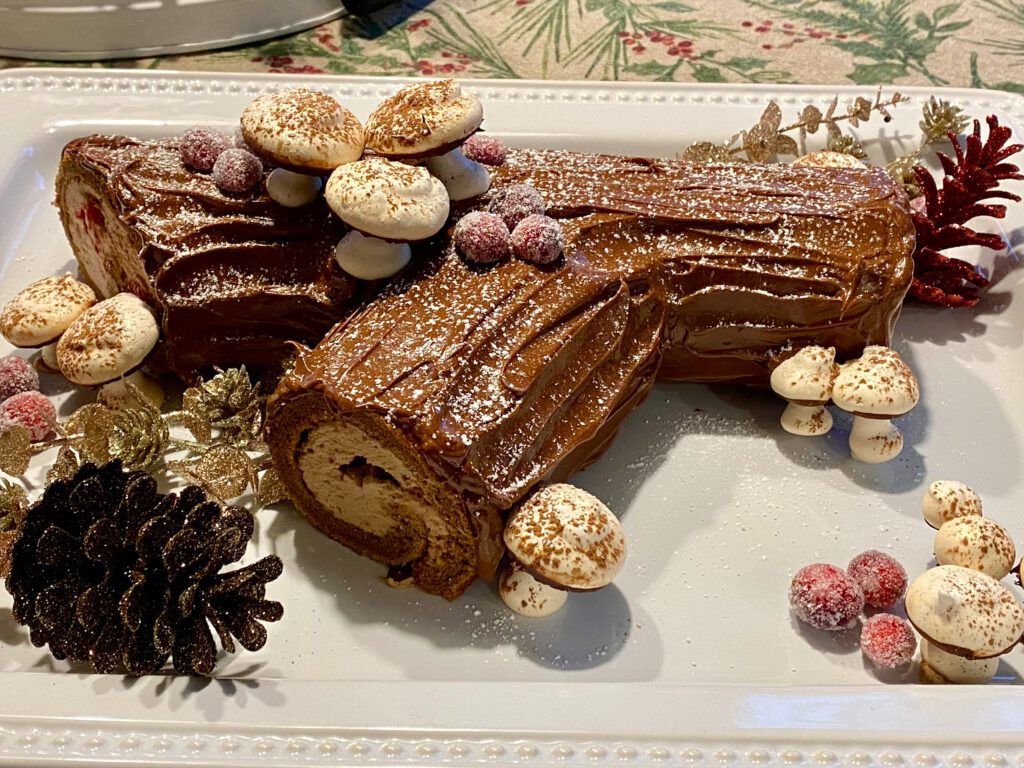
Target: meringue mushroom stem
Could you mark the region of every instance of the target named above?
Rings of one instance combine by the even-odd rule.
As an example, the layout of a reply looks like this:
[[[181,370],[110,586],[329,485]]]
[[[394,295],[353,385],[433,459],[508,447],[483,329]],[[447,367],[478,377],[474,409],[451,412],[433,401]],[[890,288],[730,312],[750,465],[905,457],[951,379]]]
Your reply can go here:
[[[903,446],[903,436],[888,418],[872,418],[855,414],[849,440],[852,458],[867,463],[884,463],[898,456]]]
[[[442,182],[448,192],[450,199],[456,201],[468,199],[483,194],[490,186],[490,174],[482,164],[465,157],[458,147],[443,155],[429,158],[426,163],[428,171]]]
[[[825,406],[820,404],[810,405],[804,405],[797,402],[790,401],[780,418],[780,424],[785,431],[795,435],[804,436],[820,436],[829,432],[833,424],[832,416]]]
[[[407,265],[411,258],[411,248],[407,242],[391,242],[366,235],[353,229],[340,240],[335,249],[335,257],[340,267],[348,274],[358,279],[367,280],[375,280],[391,277]]]

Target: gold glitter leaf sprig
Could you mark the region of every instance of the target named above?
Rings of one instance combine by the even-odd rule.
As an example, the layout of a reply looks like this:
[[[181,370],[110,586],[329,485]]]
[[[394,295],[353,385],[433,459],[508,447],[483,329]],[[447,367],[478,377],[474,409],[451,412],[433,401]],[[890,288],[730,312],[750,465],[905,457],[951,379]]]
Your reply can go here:
[[[183,398],[184,421],[195,437],[200,440],[208,431],[219,430],[222,440],[240,446],[247,446],[258,440],[263,424],[263,406],[265,398],[261,395],[259,384],[253,385],[244,366],[224,371],[219,370],[213,378],[185,391]]]
[[[252,482],[256,474],[253,462],[245,452],[233,445],[221,444],[212,447],[196,459],[182,462],[169,462],[168,466],[179,475],[199,485],[216,497],[222,499],[231,499],[242,495]]]
[[[4,479],[0,479],[0,577],[5,579],[10,567],[10,557],[15,542],[19,536],[28,505],[26,492],[21,486]]]
[[[181,411],[163,414],[129,381],[123,382],[135,404],[125,408],[112,408],[96,402],[78,408],[66,421],[54,425],[57,438],[33,445],[25,428],[17,425],[0,432],[0,470],[17,477],[27,472],[32,455],[54,447],[61,448],[47,475],[47,483],[70,478],[86,463],[103,464],[116,459],[127,469],[170,472],[202,487],[222,503],[242,495],[250,486],[261,507],[287,498],[284,487],[269,466],[266,446],[260,440],[265,414],[265,398],[258,384],[253,385],[244,367],[217,372],[213,378],[185,391]],[[184,426],[196,440],[181,440],[172,434],[172,426]],[[167,454],[184,450],[189,454],[180,460],[167,460]]]
[[[0,471],[13,476],[23,475],[28,469],[32,453],[32,447],[30,437],[26,428],[20,425],[13,425],[0,433]]]
[[[828,146],[830,150],[863,157],[863,149],[853,137],[843,134],[840,123],[845,122],[855,128],[878,113],[887,123],[893,118],[889,109],[910,99],[897,92],[884,99],[880,88],[874,99],[858,97],[840,113],[838,95],[834,98],[824,113],[816,106],[807,104],[799,114],[797,120],[787,125],[782,125],[782,110],[774,100],[770,102],[755,125],[737,134],[724,144],[715,145],[705,141],[693,143],[682,155],[683,159],[692,162],[767,162],[778,156],[794,156],[802,153],[807,134],[815,134],[823,125],[828,133]],[[798,132],[799,140],[787,134]]]
[[[933,95],[925,104],[922,111],[922,119],[919,124],[924,138],[924,144],[930,145],[947,143],[949,133],[960,134],[966,129],[970,122],[969,118],[960,107],[955,106],[944,100],[937,100]]]

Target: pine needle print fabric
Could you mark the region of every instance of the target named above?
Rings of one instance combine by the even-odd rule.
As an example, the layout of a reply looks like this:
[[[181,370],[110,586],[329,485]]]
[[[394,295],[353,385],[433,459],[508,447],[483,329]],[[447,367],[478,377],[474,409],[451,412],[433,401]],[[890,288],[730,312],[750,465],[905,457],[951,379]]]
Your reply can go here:
[[[530,0],[414,0],[382,12],[370,19],[344,18],[301,33],[256,45],[203,54],[92,64],[98,66],[249,72],[499,78],[766,83],[878,84],[986,87],[1024,93],[1024,0],[962,0],[958,2],[917,2],[907,0]],[[0,59],[4,67],[36,63]]]

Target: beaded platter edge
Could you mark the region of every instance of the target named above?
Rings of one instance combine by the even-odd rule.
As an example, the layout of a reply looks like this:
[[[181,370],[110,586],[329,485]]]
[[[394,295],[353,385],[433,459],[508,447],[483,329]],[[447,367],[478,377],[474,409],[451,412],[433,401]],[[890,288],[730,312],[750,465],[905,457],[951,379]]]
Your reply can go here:
[[[396,764],[416,766],[449,765],[537,765],[720,766],[724,768],[758,768],[764,766],[817,766],[821,768],[866,768],[870,766],[916,768],[1013,768],[1024,765],[1024,755],[994,748],[975,751],[892,748],[838,742],[759,745],[744,741],[609,741],[557,739],[547,740],[472,736],[381,738],[368,734],[349,737],[266,731],[258,735],[233,733],[228,729],[171,732],[155,724],[137,723],[125,728],[96,723],[96,727],[52,728],[0,719],[0,764],[22,765],[27,761],[63,761],[101,765],[155,765],[252,766],[369,765]]]
[[[258,77],[209,75],[200,77],[171,72],[141,73],[129,70],[120,72],[99,70],[88,72],[27,68],[0,72],[0,92],[43,92],[207,95],[212,96],[235,95],[254,96],[294,85],[310,84],[326,89],[338,97],[386,97],[413,79],[406,78],[362,77]],[[683,83],[653,87],[646,83],[583,82],[578,84],[556,81],[547,82],[477,81],[467,81],[481,99],[528,103],[561,102],[639,104],[643,103],[738,104],[766,104],[773,99],[781,104],[828,103],[836,93],[841,99],[872,91],[870,86],[804,86],[782,86],[767,85],[722,87]],[[955,90],[958,95],[957,103],[969,112],[993,111],[1018,123],[1024,121],[1024,96],[998,91],[977,91],[977,97],[963,98],[968,89],[953,89],[893,86],[890,90],[900,90],[913,94],[913,101],[924,101],[927,93]]]
[[[605,741],[581,738],[521,739],[512,734],[404,733],[401,739],[371,732],[335,734],[270,727],[256,733],[225,725],[169,726],[165,723],[140,721],[128,723],[86,719],[65,722],[33,717],[0,715],[0,765],[70,762],[101,765],[157,765],[190,763],[215,766],[418,765],[456,764],[467,765],[716,765],[726,767],[782,766],[948,768],[1024,768],[1024,745],[1009,748],[933,749],[843,739],[760,743],[743,739],[679,738]],[[470,85],[482,99],[528,103],[558,102],[707,104],[828,103],[834,93],[849,97],[861,92],[852,87],[777,88],[762,86],[744,90],[679,84],[661,87],[633,87],[628,84],[549,84],[479,81]],[[156,73],[69,72],[54,70],[13,70],[0,74],[0,93],[106,94],[252,96],[280,88],[283,79]],[[407,81],[372,78],[288,78],[288,84],[309,83],[343,97],[385,97]],[[962,99],[959,91],[958,103],[974,115],[992,111],[1012,121],[1018,133],[1024,128],[1024,97],[988,91]],[[917,102],[926,98],[924,89],[907,89]]]

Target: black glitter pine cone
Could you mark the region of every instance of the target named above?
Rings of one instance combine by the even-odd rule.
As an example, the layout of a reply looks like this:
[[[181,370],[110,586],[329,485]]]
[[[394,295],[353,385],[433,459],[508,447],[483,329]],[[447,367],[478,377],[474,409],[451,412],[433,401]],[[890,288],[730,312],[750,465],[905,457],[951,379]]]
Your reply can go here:
[[[159,494],[155,480],[143,471],[125,472],[119,461],[98,467],[87,463],[69,480],[52,482],[27,514],[22,533],[15,546],[6,585],[14,600],[15,620],[29,627],[33,645],[48,647],[55,658],[89,663],[98,672],[142,675],[158,672],[171,657],[177,673],[208,676],[213,670],[217,654],[211,624],[226,652],[235,652],[235,639],[245,650],[256,651],[266,643],[267,631],[260,621],[277,621],[284,615],[281,603],[265,600],[266,584],[282,574],[282,562],[274,555],[232,572],[219,573],[223,567],[241,558],[255,527],[250,512],[240,507],[222,508],[193,485],[176,494]]]

